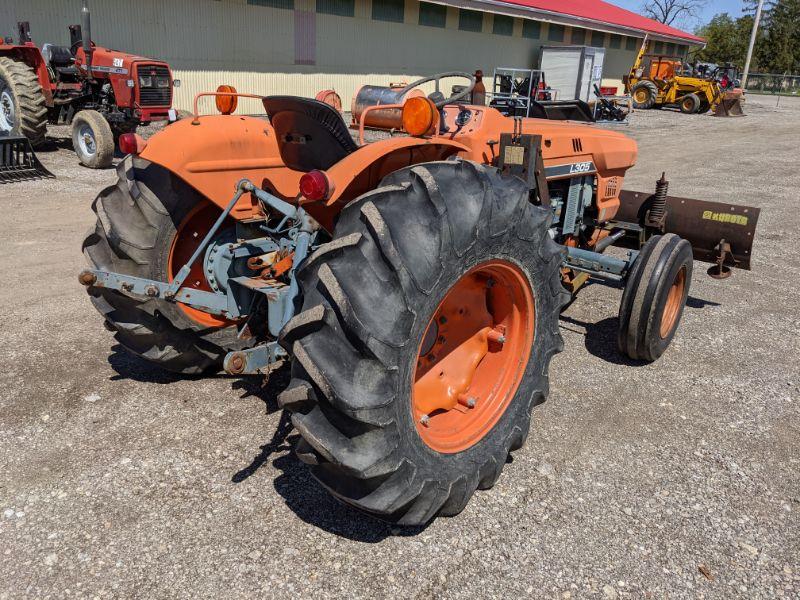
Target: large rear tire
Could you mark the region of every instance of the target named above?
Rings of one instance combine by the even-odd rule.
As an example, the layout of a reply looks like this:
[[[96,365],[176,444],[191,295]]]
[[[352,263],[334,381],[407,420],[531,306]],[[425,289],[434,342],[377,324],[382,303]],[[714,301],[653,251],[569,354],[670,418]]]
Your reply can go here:
[[[96,226],[83,241],[83,252],[91,267],[162,281],[170,281],[171,251],[179,226],[207,200],[164,168],[139,158],[128,156],[117,165],[118,181],[98,195],[92,206],[97,216]],[[120,344],[133,353],[169,371],[186,374],[194,374],[220,370],[226,352],[250,345],[237,339],[235,326],[222,322],[216,325],[198,322],[180,306],[159,298],[143,300],[127,296],[117,291],[91,287],[89,291],[93,304],[104,318]],[[202,239],[205,232],[199,232],[195,239]]]
[[[0,57],[0,134],[6,133],[24,135],[34,148],[44,145],[47,123],[47,112],[46,101],[35,73],[27,64],[12,59],[8,57]]]
[[[656,86],[652,81],[644,80],[634,85],[631,91],[633,107],[636,109],[650,109],[655,105],[658,93],[658,90]]]
[[[548,392],[548,368],[551,357],[563,348],[557,317],[568,296],[560,282],[561,251],[547,233],[552,213],[530,203],[527,187],[518,179],[501,177],[495,169],[466,161],[446,161],[414,166],[389,175],[378,188],[343,209],[332,241],[316,250],[297,272],[303,293],[302,310],[284,327],[280,343],[293,354],[292,380],[278,402],[293,413],[292,422],[302,437],[296,449],[299,458],[310,465],[311,474],[340,500],[381,519],[405,525],[423,525],[438,515],[455,515],[463,509],[477,488],[490,488],[499,477],[510,451],[521,448],[528,434],[532,407],[544,401]],[[476,362],[466,391],[450,409],[419,408],[427,402],[454,398],[422,394],[420,385],[459,373],[459,354],[466,341],[484,344],[470,359]],[[491,346],[479,333],[502,321],[505,334],[499,346]]]

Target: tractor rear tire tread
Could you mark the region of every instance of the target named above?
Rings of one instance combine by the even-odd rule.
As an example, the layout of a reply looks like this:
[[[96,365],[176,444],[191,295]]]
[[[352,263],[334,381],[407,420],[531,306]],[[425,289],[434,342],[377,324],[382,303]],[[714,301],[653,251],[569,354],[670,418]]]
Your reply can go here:
[[[33,148],[41,147],[46,142],[46,132],[48,120],[48,110],[46,104],[46,100],[34,70],[26,64],[8,57],[0,57],[0,76],[8,82],[17,102],[16,109],[19,113],[17,130],[19,134],[25,136],[30,142]]]
[[[320,247],[296,272],[304,295],[301,312],[281,331],[280,343],[294,355],[291,384],[279,397],[279,404],[293,412],[292,422],[303,438],[297,449],[299,459],[308,464],[313,476],[338,499],[378,518],[403,525],[421,526],[437,515],[455,515],[464,508],[476,489],[487,489],[496,482],[510,452],[522,446],[527,435],[533,406],[544,401],[548,390],[548,364],[563,345],[558,327],[559,308],[570,298],[559,282],[563,252],[548,235],[551,213],[528,202],[528,191],[519,180],[501,177],[495,169],[464,160],[428,163],[403,169],[386,177],[378,188],[348,205],[341,213],[332,241]],[[535,341],[518,393],[496,426],[472,447],[455,454],[440,454],[423,443],[412,422],[409,391],[417,343],[442,294],[466,269],[490,256],[518,261],[528,273],[536,300]]]
[[[128,156],[117,166],[118,182],[101,191],[92,206],[98,218],[96,226],[84,238],[83,251],[91,267],[140,277],[167,281],[169,243],[174,235],[175,227],[202,198],[197,192],[173,176],[166,169],[142,159]],[[138,299],[110,289],[89,288],[91,300],[115,334],[116,340],[128,350],[167,370],[184,374],[199,374],[210,371],[219,371],[226,352],[247,347],[251,344],[237,339],[235,327],[207,328],[192,320],[177,306],[160,298]]]

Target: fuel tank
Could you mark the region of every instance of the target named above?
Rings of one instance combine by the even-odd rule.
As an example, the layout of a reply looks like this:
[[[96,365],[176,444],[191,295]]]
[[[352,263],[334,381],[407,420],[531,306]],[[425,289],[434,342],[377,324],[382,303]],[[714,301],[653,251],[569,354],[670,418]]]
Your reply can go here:
[[[405,85],[399,86],[386,86],[364,85],[357,92],[353,98],[351,106],[352,119],[354,123],[359,123],[363,113],[367,107],[379,105],[402,104],[409,98],[417,96],[424,96],[424,92],[418,88],[408,89]],[[373,110],[367,113],[366,127],[389,129],[402,129],[402,118],[401,111],[394,109],[387,110]]]

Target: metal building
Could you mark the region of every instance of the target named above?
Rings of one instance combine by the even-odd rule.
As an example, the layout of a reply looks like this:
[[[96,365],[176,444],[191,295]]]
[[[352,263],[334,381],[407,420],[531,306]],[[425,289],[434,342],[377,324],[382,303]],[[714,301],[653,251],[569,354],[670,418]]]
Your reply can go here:
[[[176,95],[176,107],[189,109],[195,92],[214,89],[222,83],[234,85],[239,91],[263,94],[293,94],[312,96],[322,89],[336,89],[347,107],[359,85],[407,81],[437,72],[454,70],[491,72],[496,67],[536,67],[542,45],[587,45],[607,48],[602,79],[605,85],[621,86],[621,78],[630,66],[645,34],[656,41],[655,52],[685,52],[689,45],[703,44],[701,39],[598,0],[565,3],[557,0],[438,0],[432,3],[415,0],[136,0],[96,0],[90,3],[95,43],[168,61],[182,84]],[[1,0],[0,5],[0,35],[14,35],[17,21],[30,21],[32,38],[40,45],[46,42],[68,45],[68,25],[79,22],[80,0]]]

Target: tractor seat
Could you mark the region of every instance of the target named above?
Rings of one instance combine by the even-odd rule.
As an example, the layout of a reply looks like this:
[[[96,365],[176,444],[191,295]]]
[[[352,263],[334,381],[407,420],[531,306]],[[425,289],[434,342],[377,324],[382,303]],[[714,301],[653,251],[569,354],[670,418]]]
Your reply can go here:
[[[329,105],[313,99],[291,96],[271,96],[263,99],[263,104],[276,135],[279,152],[284,163],[291,169],[306,172],[313,170],[326,170],[353,152],[358,149],[340,113]]]
[[[74,57],[69,48],[47,43],[42,46],[42,54],[46,63],[53,71],[62,75],[72,76],[78,74],[77,68],[74,64]]]

